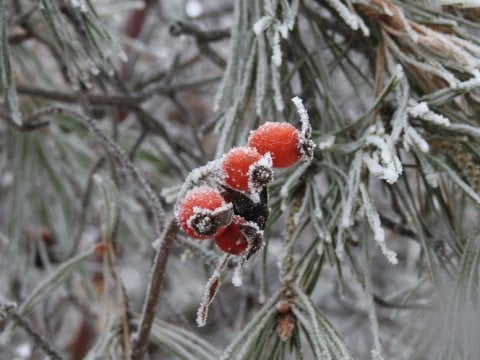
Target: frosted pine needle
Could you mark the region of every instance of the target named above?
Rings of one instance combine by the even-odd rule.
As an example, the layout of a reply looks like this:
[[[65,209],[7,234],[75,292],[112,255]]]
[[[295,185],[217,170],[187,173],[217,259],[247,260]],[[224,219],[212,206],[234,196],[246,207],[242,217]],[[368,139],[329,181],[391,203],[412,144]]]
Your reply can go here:
[[[389,262],[393,264],[398,264],[397,253],[387,247],[385,240],[385,233],[381,223],[380,217],[377,211],[372,202],[365,185],[360,183],[360,190],[363,204],[365,208],[366,216],[374,236],[375,241],[376,241]]]
[[[413,127],[409,126],[407,126],[405,130],[404,139],[405,148],[408,150],[409,146],[415,144],[421,151],[425,153],[429,151],[429,145],[422,137]]]
[[[263,16],[254,23],[253,28],[254,33],[258,36],[260,34],[267,29],[270,24],[272,21],[272,17],[270,16]]]
[[[360,28],[364,36],[369,36],[370,34],[369,28],[365,24],[361,18],[357,15],[351,12],[345,4],[338,0],[327,0],[328,3],[336,10],[339,15],[351,29],[356,30]]]
[[[442,115],[434,112],[430,110],[426,102],[421,102],[412,106],[408,110],[409,114],[413,117],[417,117],[435,124],[447,127],[451,124],[449,119]]]

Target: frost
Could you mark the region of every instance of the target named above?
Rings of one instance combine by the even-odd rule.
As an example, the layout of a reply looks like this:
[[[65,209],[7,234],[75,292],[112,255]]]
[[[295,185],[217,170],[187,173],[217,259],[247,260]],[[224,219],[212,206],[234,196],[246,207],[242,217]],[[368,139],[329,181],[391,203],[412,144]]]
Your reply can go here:
[[[387,247],[385,240],[385,234],[384,230],[381,225],[380,217],[376,209],[372,203],[370,197],[366,188],[364,184],[360,184],[360,190],[364,207],[365,209],[367,219],[374,235],[374,239],[378,244],[389,262],[393,264],[398,264],[397,253]]]
[[[366,138],[365,145],[373,145],[377,146],[378,150],[373,152],[371,155],[366,154],[363,156],[363,160],[371,172],[375,175],[391,184],[396,182],[403,171],[402,165],[396,154],[394,154],[394,150],[391,144],[391,138],[387,135],[383,138],[376,135],[371,135]]]
[[[377,146],[380,150],[380,153],[382,161],[386,162],[390,162],[392,160],[392,156],[390,148],[387,143],[385,139],[379,136],[375,135],[367,136],[367,137],[365,142],[368,146],[369,144]]]
[[[290,29],[290,27],[287,23],[276,24],[276,28],[281,35],[284,39],[288,39],[288,33]]]
[[[267,178],[271,178],[268,182],[272,181],[273,175],[272,159],[271,154],[268,152],[263,155],[261,159],[254,163],[249,167],[248,174],[248,188],[251,199],[258,204],[260,201],[260,193],[266,184],[262,184],[260,187],[259,184],[255,184],[255,177],[258,180],[266,180]],[[256,176],[253,175],[254,172],[257,172]]]
[[[399,178],[399,174],[390,162],[386,167],[381,166],[378,162],[372,159],[369,155],[365,154],[363,159],[368,168],[372,174],[385,181],[390,184],[394,184]]]
[[[335,142],[336,138],[334,135],[325,135],[325,136],[321,138],[317,145],[320,150],[323,150],[331,148]]]
[[[241,231],[247,240],[248,244],[246,250],[241,254],[242,258],[241,261],[240,266],[244,267],[243,266],[248,259],[263,248],[264,244],[264,234],[263,232],[256,223],[252,221],[248,221],[247,223],[240,225]]]
[[[200,234],[206,234],[211,229],[212,225],[215,221],[212,219],[218,218],[220,214],[227,214],[227,218],[225,218],[223,222],[220,226],[227,226],[232,221],[231,211],[234,206],[230,203],[226,203],[219,207],[214,210],[205,209],[197,206],[193,207],[193,212],[191,216],[187,219],[187,226],[191,228],[195,228]],[[197,187],[194,191],[198,191]]]
[[[71,3],[74,8],[78,8],[80,11],[85,13],[88,12],[88,8],[85,2],[85,0],[71,0]]]
[[[232,277],[232,284],[237,287],[240,287],[242,284],[242,269],[243,267],[241,263],[235,267]]]
[[[337,241],[335,251],[336,255],[339,260],[343,260],[345,253],[345,239],[344,241],[343,232],[344,230],[341,226],[338,230],[337,235]]]
[[[219,168],[220,164],[218,158],[217,160],[209,161],[206,165],[192,170],[188,175],[178,193],[177,198],[177,202],[175,206],[175,215],[177,215],[178,209],[180,202],[187,194],[193,186],[197,186],[202,184],[207,185],[214,185],[218,180]]]
[[[302,128],[306,127],[310,127],[310,125],[308,113],[304,106],[301,98],[297,96],[296,96],[292,98],[292,101],[297,109],[297,111],[299,115],[302,126]]]
[[[253,26],[253,30],[254,32],[257,36],[264,31],[269,27],[272,21],[272,17],[270,16],[264,16],[257,20]]]
[[[438,187],[438,174],[434,172],[430,172],[425,174],[427,183],[432,187],[434,188]]]
[[[327,0],[328,3],[336,10],[339,15],[345,22],[350,28],[356,31],[360,28],[364,36],[369,36],[369,30],[360,17],[350,11],[347,6],[338,0]]]
[[[478,71],[474,71],[473,73],[473,77],[470,79],[466,81],[456,84],[455,88],[461,90],[469,91],[474,89],[478,87],[480,87],[480,72]]]
[[[351,225],[351,219],[353,206],[353,202],[356,197],[358,189],[360,174],[362,163],[362,152],[358,151],[352,161],[351,168],[348,174],[348,181],[347,185],[348,189],[347,198],[344,204],[340,222],[340,227],[347,228]]]
[[[408,113],[413,117],[417,117],[431,122],[435,124],[447,127],[451,125],[450,120],[444,116],[436,113],[430,110],[426,102],[421,102],[413,106],[408,109]]]
[[[271,68],[272,81],[272,85],[274,92],[274,100],[275,106],[277,111],[281,112],[284,108],[284,104],[283,99],[280,82],[280,75],[278,67],[276,67],[274,63],[272,63]]]
[[[272,60],[272,64],[278,67],[281,65],[282,61],[282,53],[280,45],[280,35],[279,31],[275,31],[272,37],[271,45],[272,47],[272,54],[271,58]]]
[[[313,152],[316,145],[311,139],[311,126],[309,116],[307,111],[302,101],[302,99],[296,96],[291,99],[296,108],[300,118],[301,128],[300,151],[304,160],[310,161],[313,157]]]
[[[324,242],[322,241],[320,241],[316,249],[317,253],[318,256],[322,256],[324,252]]]
[[[425,153],[429,152],[429,145],[413,127],[409,126],[405,129],[404,140],[404,146],[408,151],[409,146],[413,144],[417,145],[420,150]]]
[[[421,102],[416,105],[410,108],[409,111],[410,115],[411,115],[414,117],[419,117],[426,113],[430,111],[426,102]]]

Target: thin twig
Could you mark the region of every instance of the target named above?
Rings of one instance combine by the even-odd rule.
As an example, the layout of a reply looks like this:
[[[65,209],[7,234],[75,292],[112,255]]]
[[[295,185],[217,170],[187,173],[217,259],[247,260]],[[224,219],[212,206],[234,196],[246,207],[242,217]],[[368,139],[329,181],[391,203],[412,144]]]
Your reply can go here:
[[[193,88],[205,86],[220,80],[222,76],[211,77],[169,84],[162,84],[156,85],[142,92],[134,93],[130,95],[120,95],[114,94],[110,95],[92,94],[83,94],[86,102],[94,105],[134,107],[145,101],[150,100],[153,95],[161,94],[168,95],[173,92],[189,90]],[[25,85],[18,85],[16,88],[18,94],[54,100],[66,103],[79,103],[80,101],[78,93],[71,93],[56,91]]]
[[[31,337],[35,344],[41,348],[51,359],[56,360],[60,360],[63,358],[56,353],[44,338],[33,329],[32,329],[28,323],[24,320],[15,312],[12,315],[12,319],[14,319],[20,327],[22,327],[25,332]]]
[[[148,345],[148,341],[151,329],[155,316],[155,311],[161,291],[163,282],[165,269],[172,245],[178,231],[178,226],[176,220],[172,218],[164,230],[160,238],[158,250],[155,256],[150,275],[150,279],[141,318],[135,340],[134,339],[131,357],[132,360],[142,360],[145,354]]]
[[[73,243],[72,249],[70,253],[69,257],[71,257],[77,252],[79,243],[86,224],[88,205],[91,193],[93,186],[93,177],[98,170],[102,167],[105,161],[104,156],[98,159],[89,172],[85,189],[82,195],[81,207],[81,211],[79,216],[77,232],[74,238]]]
[[[171,25],[169,30],[172,36],[189,35],[195,37],[195,39],[199,40],[203,42],[208,42],[219,41],[230,37],[230,30],[228,29],[205,30],[201,30],[198,26],[188,23],[181,21],[177,21]]]
[[[25,321],[22,317],[17,314],[16,309],[16,305],[13,303],[2,303],[0,306],[0,323],[9,318],[15,321],[33,340],[35,345],[41,348],[51,359],[56,360],[62,360],[61,356],[55,351],[52,348],[48,342]]]

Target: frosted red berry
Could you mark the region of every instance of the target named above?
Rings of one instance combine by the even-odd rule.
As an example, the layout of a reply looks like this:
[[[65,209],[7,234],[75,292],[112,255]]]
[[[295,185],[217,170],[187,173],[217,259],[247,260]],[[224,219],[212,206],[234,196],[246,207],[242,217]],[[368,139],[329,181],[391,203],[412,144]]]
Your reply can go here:
[[[268,183],[272,177],[271,165],[266,161],[262,161],[263,158],[261,154],[253,148],[249,147],[237,147],[230,150],[224,157],[222,163],[222,176],[225,183],[229,186],[237,190],[247,192],[253,187],[258,188]]]
[[[190,236],[199,239],[208,239],[216,236],[226,229],[227,225],[231,222],[232,212],[231,205],[226,202],[217,189],[205,186],[201,186],[193,189],[187,192],[185,196],[179,204],[176,215],[178,223],[183,231]]]
[[[293,165],[299,161],[302,157],[301,148],[301,133],[292,125],[285,122],[267,122],[254,131],[252,131],[248,140],[248,146],[255,148],[260,154],[270,153],[272,159],[273,167],[280,168],[285,168]]]
[[[248,245],[248,241],[244,234],[240,230],[239,224],[244,224],[247,222],[240,216],[234,215],[231,223],[221,234],[217,235],[214,239],[216,244],[223,252],[234,255],[240,255],[247,249]]]

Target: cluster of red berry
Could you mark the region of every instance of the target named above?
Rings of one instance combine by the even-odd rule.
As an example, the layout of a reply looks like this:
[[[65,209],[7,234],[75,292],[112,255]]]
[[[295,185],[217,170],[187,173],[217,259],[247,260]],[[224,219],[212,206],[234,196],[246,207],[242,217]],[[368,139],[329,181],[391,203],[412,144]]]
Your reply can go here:
[[[293,165],[303,158],[308,159],[312,158],[313,144],[310,139],[310,126],[304,128],[300,131],[290,124],[285,122],[267,122],[251,133],[249,137],[247,146],[233,148],[226,154],[215,162],[215,166],[210,168],[216,172],[214,186],[211,182],[206,185],[196,185],[185,194],[177,206],[176,213],[177,220],[182,230],[188,235],[194,238],[203,239],[213,238],[216,244],[223,252],[234,255],[242,255],[247,259],[261,247],[263,242],[263,232],[269,212],[267,184],[272,180],[273,172],[272,168],[285,168]]]

